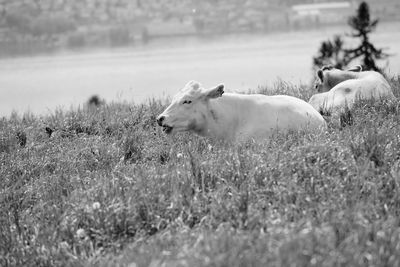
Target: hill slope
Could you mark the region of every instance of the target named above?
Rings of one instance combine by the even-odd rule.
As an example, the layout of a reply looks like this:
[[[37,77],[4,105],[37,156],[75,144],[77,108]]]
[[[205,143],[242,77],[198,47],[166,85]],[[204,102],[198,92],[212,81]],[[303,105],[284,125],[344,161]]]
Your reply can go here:
[[[143,105],[113,104],[66,112],[59,112],[43,117],[28,115],[0,119],[0,266],[7,266],[238,266],[385,266],[400,265],[400,256],[397,252],[400,245],[400,103],[360,103],[353,113],[354,125],[341,129],[333,125],[323,134],[290,134],[260,143],[251,142],[239,145],[226,145],[187,134],[166,137],[155,124],[155,118],[165,106],[162,101],[153,100]],[[280,83],[272,93],[289,94],[307,99],[310,95],[306,88]],[[400,96],[400,82],[398,78],[392,80],[396,97]]]

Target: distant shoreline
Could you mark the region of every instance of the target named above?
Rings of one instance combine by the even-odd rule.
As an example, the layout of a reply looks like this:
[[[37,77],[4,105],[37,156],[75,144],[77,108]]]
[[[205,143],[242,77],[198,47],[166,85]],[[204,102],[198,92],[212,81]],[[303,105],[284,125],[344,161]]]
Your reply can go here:
[[[226,38],[230,36],[276,36],[277,34],[298,33],[304,32],[306,33],[316,31],[330,31],[333,29],[338,28],[338,34],[344,33],[343,29],[346,29],[346,24],[329,24],[316,27],[303,28],[275,30],[266,32],[258,31],[231,31],[219,33],[213,32],[208,32],[201,34],[191,31],[187,31],[182,33],[166,34],[159,34],[155,33],[146,37],[146,40],[133,41],[118,45],[112,45],[108,43],[87,45],[77,46],[79,47],[61,46],[56,46],[43,43],[39,41],[35,42],[34,41],[25,43],[13,44],[9,46],[0,43],[0,59],[27,57],[44,56],[48,55],[53,56],[57,56],[65,54],[78,54],[96,50],[133,49],[144,49],[153,47],[154,44],[161,43],[167,40],[173,41],[185,40],[196,40],[200,42],[210,40],[216,40]],[[380,21],[376,32],[379,32],[393,25],[399,25],[400,21]],[[327,38],[331,38],[333,36],[327,36]]]

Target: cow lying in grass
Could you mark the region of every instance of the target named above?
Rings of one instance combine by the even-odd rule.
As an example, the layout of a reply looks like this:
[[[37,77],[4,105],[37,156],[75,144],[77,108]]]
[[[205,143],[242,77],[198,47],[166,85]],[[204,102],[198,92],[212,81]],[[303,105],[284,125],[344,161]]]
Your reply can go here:
[[[302,129],[313,130],[326,127],[326,123],[323,118],[313,107],[303,100],[294,97],[281,95],[273,96],[260,95],[260,94],[249,95],[229,93],[224,93],[224,84],[210,89],[205,89],[197,82],[191,81],[173,98],[172,102],[162,114],[158,116],[157,121],[160,126],[162,126],[165,133],[169,133],[181,131],[190,131],[202,136],[208,136],[217,139],[233,141],[239,141],[251,138],[263,138],[270,137],[275,131],[302,130]]]
[[[359,100],[367,100],[396,99],[387,80],[379,73],[374,71],[362,71],[360,66],[354,68],[350,70],[344,71],[327,66],[317,71],[318,82],[317,83],[316,88],[319,93],[314,95],[310,98],[309,103],[317,110],[323,114],[341,115],[346,110],[351,110],[355,102]]]

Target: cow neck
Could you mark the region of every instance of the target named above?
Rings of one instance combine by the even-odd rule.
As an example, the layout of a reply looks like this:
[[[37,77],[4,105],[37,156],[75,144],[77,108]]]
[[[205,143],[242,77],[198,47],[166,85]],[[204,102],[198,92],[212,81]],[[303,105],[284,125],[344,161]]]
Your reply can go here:
[[[340,77],[335,77],[334,75],[332,79],[329,79],[328,77],[328,85],[332,88],[338,84],[344,81],[351,79],[359,79],[360,77],[359,73],[349,72],[343,72]]]
[[[234,122],[235,118],[235,113],[236,113],[234,109],[238,107],[236,102],[235,104],[232,98],[229,94],[224,94],[223,96],[216,99],[211,99],[208,104],[208,114],[210,119],[207,126],[208,130],[214,134],[223,138],[229,139],[231,134],[234,132],[234,128],[237,123]]]
[[[207,106],[207,113],[205,117],[209,118],[207,121],[207,127],[209,131],[216,131],[217,128],[218,130],[218,122],[221,115],[220,106],[221,102],[220,99],[212,99],[208,101]]]

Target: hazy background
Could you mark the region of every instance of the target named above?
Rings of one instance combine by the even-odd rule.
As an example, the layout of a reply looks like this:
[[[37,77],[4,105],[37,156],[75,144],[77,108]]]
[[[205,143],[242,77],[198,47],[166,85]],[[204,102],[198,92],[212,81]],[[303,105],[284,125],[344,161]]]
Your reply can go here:
[[[313,79],[312,56],[316,54],[320,43],[336,34],[342,34],[351,30],[346,23],[349,16],[353,14],[361,1],[251,0],[94,0],[0,0],[0,116],[7,116],[14,110],[20,113],[30,111],[40,114],[53,111],[56,107],[67,108],[83,105],[94,93],[108,101],[125,101],[138,103],[152,97],[159,97],[175,94],[188,80],[199,80],[206,88],[223,82],[230,91],[243,91],[275,83],[279,79],[293,83],[309,83]],[[396,0],[369,1],[372,18],[380,18],[377,30],[370,38],[377,47],[386,47],[393,56],[381,64],[389,74],[396,75],[400,72],[400,1]]]

